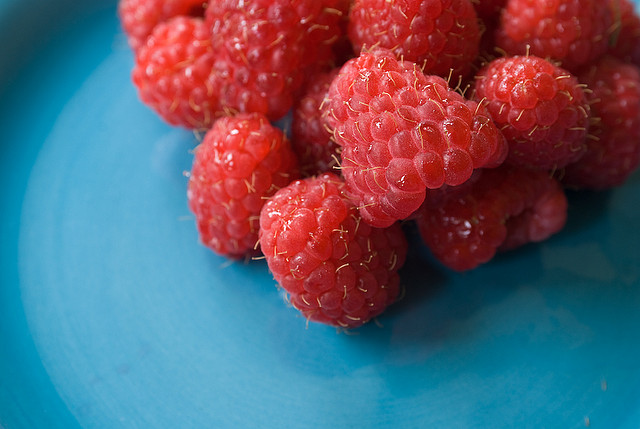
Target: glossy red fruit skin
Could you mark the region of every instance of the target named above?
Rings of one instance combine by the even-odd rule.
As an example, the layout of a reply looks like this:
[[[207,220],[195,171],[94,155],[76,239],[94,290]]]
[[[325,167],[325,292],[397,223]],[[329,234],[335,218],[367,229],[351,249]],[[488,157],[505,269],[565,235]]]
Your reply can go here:
[[[254,113],[220,118],[205,135],[203,141],[196,147],[192,168],[190,172],[187,195],[189,208],[195,216],[201,242],[219,255],[238,258],[259,253],[258,243],[259,213],[268,197],[297,177],[297,161],[282,131],[271,125],[264,115]]]
[[[260,218],[260,241],[269,269],[278,283],[288,295],[290,303],[308,320],[347,329],[360,326],[383,312],[398,296],[400,289],[398,270],[405,262],[408,245],[403,232],[398,224],[382,229],[374,228],[363,222],[355,207],[343,194],[344,183],[337,175],[327,173],[322,175],[293,182],[272,196],[262,210]]]
[[[474,99],[486,106],[493,119],[509,143],[509,154],[506,161],[510,164],[546,170],[560,169],[578,160],[586,152],[586,141],[590,124],[591,115],[589,102],[581,84],[574,75],[544,59],[530,55],[526,56],[503,57],[493,60],[478,72],[475,79]]]
[[[342,147],[341,170],[346,182],[346,190],[358,206],[365,221],[376,227],[383,227],[410,216],[423,202],[426,190],[448,185],[458,185],[467,180],[475,169],[499,165],[505,159],[507,147],[504,138],[482,105],[464,98],[461,94],[451,90],[446,81],[438,76],[426,76],[415,63],[397,60],[391,51],[379,49],[363,53],[344,65],[332,84],[326,101],[328,124],[333,127],[334,139]]]

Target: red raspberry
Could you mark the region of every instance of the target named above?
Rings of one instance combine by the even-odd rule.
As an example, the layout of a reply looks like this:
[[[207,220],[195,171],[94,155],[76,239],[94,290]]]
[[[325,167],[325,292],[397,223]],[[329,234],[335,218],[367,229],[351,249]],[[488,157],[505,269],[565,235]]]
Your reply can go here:
[[[629,0],[608,0],[613,13],[615,23],[616,22],[613,33],[610,39],[610,46],[608,53],[626,62],[635,64],[640,67],[640,17],[636,12],[634,4]]]
[[[587,70],[579,77],[591,91],[592,108],[595,116],[600,118],[592,127],[593,139],[587,140],[587,152],[577,163],[567,166],[563,182],[573,187],[595,189],[603,189],[621,185],[637,169],[640,162],[640,69],[634,65],[624,63],[612,57],[605,57]]]
[[[263,115],[255,113],[220,118],[205,135],[203,141],[196,149],[188,187],[188,201],[190,209],[195,215],[201,241],[218,254],[234,257],[252,254],[258,239],[259,213],[267,198],[286,185],[295,177],[295,157],[281,130],[272,126]]]
[[[335,69],[329,72],[317,74],[305,88],[301,96],[294,107],[292,116],[291,131],[292,146],[300,162],[300,169],[304,177],[332,171],[338,164],[339,156],[339,147],[333,140],[333,136],[326,122],[326,117],[322,113],[322,107],[332,81],[340,69]]]
[[[145,44],[147,38],[158,24],[176,16],[204,17],[204,9],[202,0],[120,0],[118,4],[118,12],[123,29],[127,36],[128,43],[134,51],[138,49]]]
[[[356,0],[350,12],[350,21],[349,34],[356,52],[360,52],[362,48],[380,47],[392,50],[398,58],[418,63],[426,74],[436,74],[444,77],[466,75],[470,70],[470,65],[478,54],[480,35],[477,16],[470,0],[433,0],[429,1],[411,0],[389,2],[385,0]]]
[[[136,52],[135,64],[132,74],[132,78],[142,101],[154,110],[171,125],[178,125],[193,129],[205,129],[210,127],[219,110],[219,83],[211,71],[214,60],[214,52],[211,46],[209,29],[200,18],[183,17],[179,16],[158,24],[144,46]]]
[[[260,217],[260,243],[273,276],[290,297],[290,302],[309,320],[345,328],[357,327],[383,312],[397,298],[399,291],[399,277],[397,272],[406,259],[407,243],[400,226],[396,224],[386,229],[373,228],[361,221],[355,206],[342,195],[343,182],[335,175],[328,173],[323,175],[294,182],[279,191],[265,204]]]
[[[273,120],[281,118],[292,106],[295,93],[301,86],[306,68],[332,62],[333,58],[332,44],[338,39],[342,31],[339,23],[344,12],[336,8],[343,4],[344,0],[256,0],[249,2],[242,0],[218,0],[209,3],[205,15],[207,24],[211,30],[211,38],[214,49],[219,55],[214,66],[216,73],[225,84],[221,93],[223,105],[230,109],[248,112],[253,111],[263,113]]]
[[[606,51],[613,19],[606,0],[509,0],[501,17],[501,28],[497,43],[510,55],[520,55],[529,54],[560,61],[563,67],[574,72],[581,67],[593,61]]]
[[[346,181],[348,192],[360,207],[363,218],[373,226],[385,227],[400,219],[405,219],[421,205],[427,188],[438,188],[444,184],[457,185],[467,180],[475,168],[495,166],[502,162],[506,153],[506,142],[484,108],[449,88],[446,81],[436,76],[425,76],[415,63],[397,60],[392,52],[380,49],[363,53],[356,59],[347,62],[331,85],[327,101],[328,121],[334,128],[334,138],[342,147],[342,171]]]
[[[460,271],[469,270],[489,261],[495,256],[496,251],[512,249],[526,243],[542,241],[563,228],[567,217],[567,199],[559,183],[544,171],[504,166],[498,168],[483,170],[477,181],[460,191],[452,192],[450,196],[432,201],[427,200],[416,219],[421,236],[436,258],[449,268]]]
[[[563,167],[578,160],[584,153],[586,149],[585,143],[590,119],[590,110],[588,101],[576,77],[565,70],[543,59],[533,56],[517,56],[495,59],[477,73],[474,98],[486,105],[495,123],[500,127],[509,144],[509,154],[507,161],[513,164],[549,170]]]

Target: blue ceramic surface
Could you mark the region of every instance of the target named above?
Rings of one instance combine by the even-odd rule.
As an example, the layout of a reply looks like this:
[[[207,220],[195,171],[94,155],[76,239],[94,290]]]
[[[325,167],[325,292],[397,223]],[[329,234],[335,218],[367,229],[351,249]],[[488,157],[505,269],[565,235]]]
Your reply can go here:
[[[442,269],[417,249],[402,273],[407,295],[378,320],[350,334],[305,321],[286,306],[263,262],[229,263],[201,246],[186,201],[184,171],[190,168],[194,134],[167,126],[139,102],[129,78],[133,59],[119,27],[113,1],[0,1],[0,202],[0,428],[292,428],[640,428],[640,173],[623,187],[606,193],[571,193],[569,225],[549,241],[501,256],[473,272],[458,274]]]

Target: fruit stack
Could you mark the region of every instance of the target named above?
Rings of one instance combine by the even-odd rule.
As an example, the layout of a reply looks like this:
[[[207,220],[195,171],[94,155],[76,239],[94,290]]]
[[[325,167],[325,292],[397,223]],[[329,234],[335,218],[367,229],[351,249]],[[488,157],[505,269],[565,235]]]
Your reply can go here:
[[[399,273],[409,251],[402,223],[411,223],[437,261],[452,271],[468,271],[491,260],[496,253],[544,240],[561,230],[567,221],[567,188],[600,190],[622,185],[640,164],[640,20],[629,0],[213,0],[120,0],[119,15],[135,57],[132,79],[141,100],[169,124],[195,130],[205,136],[196,148],[187,193],[202,243],[218,254],[231,258],[266,258],[269,269],[291,303],[308,320],[347,329],[357,327],[377,316],[398,298],[401,285]],[[274,124],[286,117],[291,126],[279,127]]]

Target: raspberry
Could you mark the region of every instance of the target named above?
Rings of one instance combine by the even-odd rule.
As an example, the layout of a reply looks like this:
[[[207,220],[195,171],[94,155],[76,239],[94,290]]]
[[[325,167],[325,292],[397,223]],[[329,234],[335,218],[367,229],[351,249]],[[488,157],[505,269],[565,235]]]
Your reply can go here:
[[[398,58],[418,63],[425,73],[439,75],[444,77],[466,75],[470,70],[470,65],[478,54],[480,35],[477,16],[470,0],[435,0],[431,1],[407,0],[400,2],[390,2],[386,0],[356,0],[350,12],[350,21],[349,34],[356,52],[360,52],[363,48],[380,47],[392,50]]]
[[[169,19],[176,16],[204,17],[204,9],[202,0],[120,0],[118,4],[118,12],[123,29],[127,36],[128,43],[134,51],[138,49],[145,44],[147,38],[152,32],[156,25]]]
[[[305,68],[331,62],[333,58],[332,43],[339,38],[341,30],[339,24],[343,11],[335,8],[346,2],[342,0],[256,0],[249,2],[242,0],[221,0],[209,2],[205,15],[207,24],[211,30],[211,39],[218,58],[214,65],[215,72],[224,83],[221,93],[223,105],[229,109],[248,112],[253,111],[263,113],[274,121],[284,116],[292,106],[295,93],[302,84]]]
[[[327,100],[328,122],[334,129],[334,138],[342,147],[342,170],[349,194],[360,207],[360,212],[365,220],[375,227],[387,226],[400,219],[405,219],[421,205],[427,188],[438,188],[444,184],[457,185],[467,180],[475,168],[495,166],[502,162],[506,154],[506,142],[490,118],[486,109],[449,88],[446,81],[436,76],[425,76],[415,63],[397,60],[393,53],[387,50],[379,49],[364,53],[345,64],[331,85]]]
[[[559,182],[542,171],[506,166],[493,169],[484,169],[474,183],[460,191],[454,191],[447,197],[426,201],[416,219],[421,237],[433,254],[443,265],[458,271],[470,270],[492,259],[498,251],[509,250],[529,242],[539,242],[561,230],[566,223],[567,213],[567,199]]]
[[[342,195],[343,182],[335,175],[328,173],[317,177],[296,181],[276,193],[263,207],[260,217],[260,242],[270,270],[278,283],[289,295],[291,303],[309,320],[344,328],[353,328],[361,325],[381,313],[397,298],[399,291],[399,277],[397,272],[406,259],[407,243],[400,226],[396,224],[386,229],[373,228],[362,222],[354,205]]]
[[[171,125],[177,125],[192,129],[209,128],[219,110],[219,83],[211,71],[214,60],[214,52],[211,46],[209,29],[200,18],[195,18],[179,16],[158,24],[144,46],[136,52],[135,63],[132,75],[132,79],[143,102],[154,110]]]
[[[303,92],[293,109],[291,129],[292,146],[300,162],[300,169],[304,177],[331,171],[336,166],[340,155],[338,151],[339,147],[332,139],[332,134],[326,123],[326,117],[322,115],[321,108],[331,83],[340,69],[333,69],[332,71],[315,75]]]
[[[564,183],[576,188],[604,189],[622,185],[637,168],[640,162],[640,69],[634,65],[623,63],[614,57],[605,57],[584,72],[580,77],[591,91],[592,107],[594,114],[600,120],[594,124],[592,133],[594,138],[587,141],[587,152],[577,163],[569,165],[565,170]]]
[[[295,176],[295,157],[281,130],[271,125],[263,115],[255,113],[219,118],[196,149],[188,187],[188,204],[195,216],[201,241],[218,254],[235,257],[252,254],[258,239],[259,213],[266,199],[282,187],[286,186]]]
[[[640,67],[640,16],[636,13],[634,4],[628,0],[608,0],[616,23],[614,32],[610,40],[610,47],[608,53],[624,61]]]
[[[508,0],[502,16],[498,40],[498,45],[510,55],[520,55],[529,54],[560,61],[563,68],[575,72],[581,67],[593,61],[606,51],[609,38],[609,32],[614,20],[606,0],[547,0],[543,1],[521,0]]]
[[[509,153],[507,161],[512,164],[550,170],[563,167],[578,160],[586,150],[586,139],[590,118],[589,104],[584,92],[575,76],[546,60],[531,55],[500,58],[492,61],[477,73],[474,98],[486,105],[494,121],[501,129],[509,144]]]

